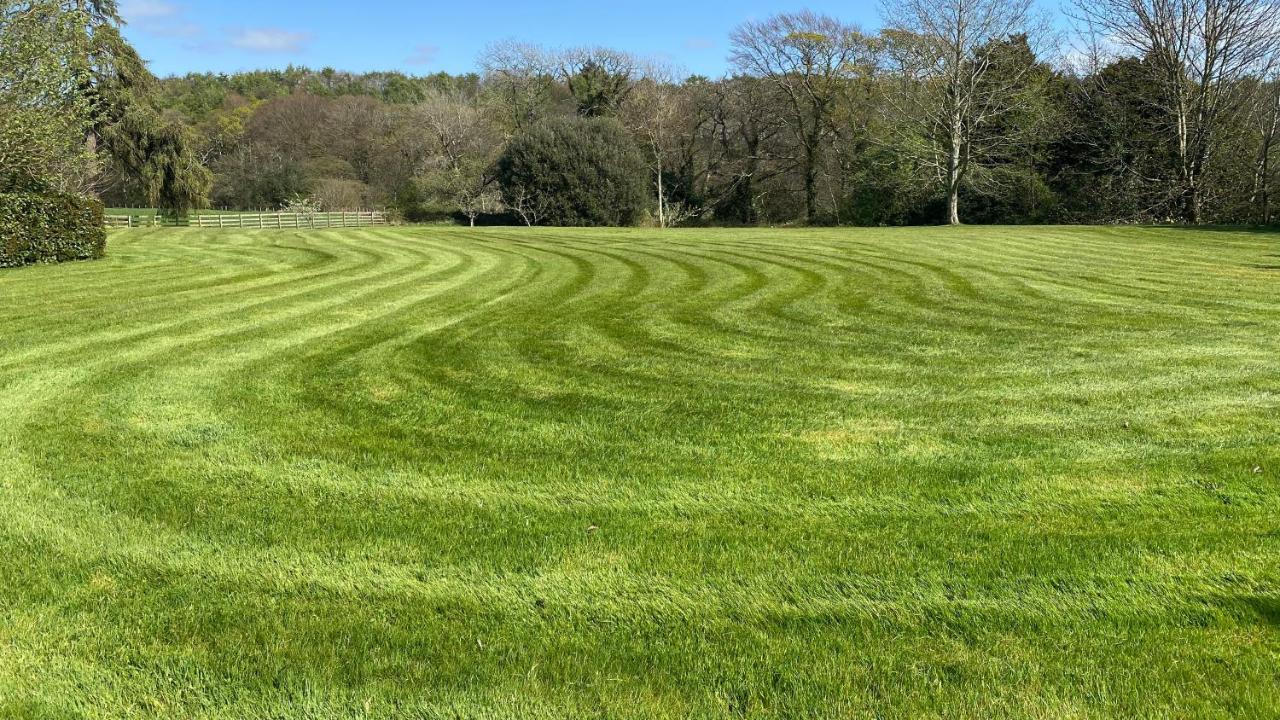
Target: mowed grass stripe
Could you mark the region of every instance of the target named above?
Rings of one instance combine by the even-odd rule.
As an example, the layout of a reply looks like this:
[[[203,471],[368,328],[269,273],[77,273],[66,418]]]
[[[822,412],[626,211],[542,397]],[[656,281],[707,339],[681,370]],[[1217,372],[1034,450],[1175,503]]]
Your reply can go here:
[[[314,316],[329,309],[367,306],[362,299],[387,291],[409,288],[420,294],[424,289],[436,294],[450,290],[456,278],[472,266],[476,255],[463,255],[438,248],[390,265],[374,260],[358,266],[326,269],[323,273],[291,277],[283,281],[238,286],[227,292],[220,302],[211,303],[200,297],[200,309],[166,313],[174,319],[152,324],[136,324],[127,335],[113,334],[90,338],[88,343],[79,338],[74,346],[49,346],[44,348],[49,354],[77,351],[100,355],[104,344],[118,347],[122,343],[146,343],[145,352],[149,354],[168,343],[155,341],[158,337],[187,344],[211,336],[216,341],[223,341],[245,329],[257,333],[291,321],[300,316]],[[423,261],[429,257],[454,262],[435,269]],[[233,325],[220,321],[234,315]],[[17,356],[15,362],[29,361],[27,357]],[[120,359],[120,354],[115,352],[111,359]],[[252,295],[261,299],[247,302]]]
[[[1276,234],[1080,228],[680,231],[386,228],[311,232],[160,230],[116,232],[104,263],[26,269],[0,275],[0,411],[0,716],[223,717],[1267,717],[1280,700],[1280,474],[1280,289],[1264,258],[1276,252]]]

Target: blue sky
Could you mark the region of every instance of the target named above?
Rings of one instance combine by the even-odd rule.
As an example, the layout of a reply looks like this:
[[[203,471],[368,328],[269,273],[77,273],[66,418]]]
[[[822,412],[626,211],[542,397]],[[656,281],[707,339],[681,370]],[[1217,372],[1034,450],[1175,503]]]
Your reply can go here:
[[[506,0],[432,2],[380,0],[328,2],[221,0],[121,0],[122,12],[127,22],[126,34],[159,75],[281,67],[290,63],[357,71],[397,69],[417,74],[440,71],[463,72],[474,70],[478,54],[488,43],[511,38],[556,47],[596,44],[667,59],[689,72],[715,76],[725,71],[729,32],[740,22],[805,7],[874,29],[878,26],[878,0],[833,1],[815,0],[794,6],[780,5],[777,0],[649,0],[623,2],[572,0],[545,2]]]

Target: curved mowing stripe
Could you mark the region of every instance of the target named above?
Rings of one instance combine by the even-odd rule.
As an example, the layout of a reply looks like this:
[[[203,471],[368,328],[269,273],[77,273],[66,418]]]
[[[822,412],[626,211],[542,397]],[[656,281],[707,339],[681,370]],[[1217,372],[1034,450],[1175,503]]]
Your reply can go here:
[[[1280,280],[1276,234],[1059,227],[849,230],[643,230],[388,228],[302,232],[147,229],[112,233],[107,260],[0,273],[0,717],[621,717],[1266,717],[1280,702]]]

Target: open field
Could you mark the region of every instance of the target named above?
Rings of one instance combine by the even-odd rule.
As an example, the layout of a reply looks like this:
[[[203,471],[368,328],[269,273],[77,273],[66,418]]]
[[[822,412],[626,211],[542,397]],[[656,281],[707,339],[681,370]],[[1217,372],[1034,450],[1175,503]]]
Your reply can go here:
[[[113,232],[105,261],[0,272],[0,718],[724,717],[1273,717],[1280,704],[1280,234],[1146,229],[993,228],[793,231],[491,230],[377,228],[320,232],[152,230]]]

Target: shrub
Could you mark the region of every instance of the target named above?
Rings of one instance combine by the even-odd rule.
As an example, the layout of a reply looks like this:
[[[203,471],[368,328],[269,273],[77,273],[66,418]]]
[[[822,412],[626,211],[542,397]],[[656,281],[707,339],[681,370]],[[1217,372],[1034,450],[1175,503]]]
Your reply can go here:
[[[104,255],[106,239],[102,205],[95,200],[82,196],[60,193],[0,193],[0,267],[100,258]]]
[[[610,119],[557,118],[546,121],[514,138],[498,161],[497,172],[505,204],[529,225],[586,226],[624,226],[634,224],[645,206],[647,170],[642,158],[620,124]]]
[[[366,184],[355,180],[332,178],[321,178],[315,182],[314,188],[311,196],[322,211],[330,212],[339,211],[358,211],[380,206],[372,188]]]

